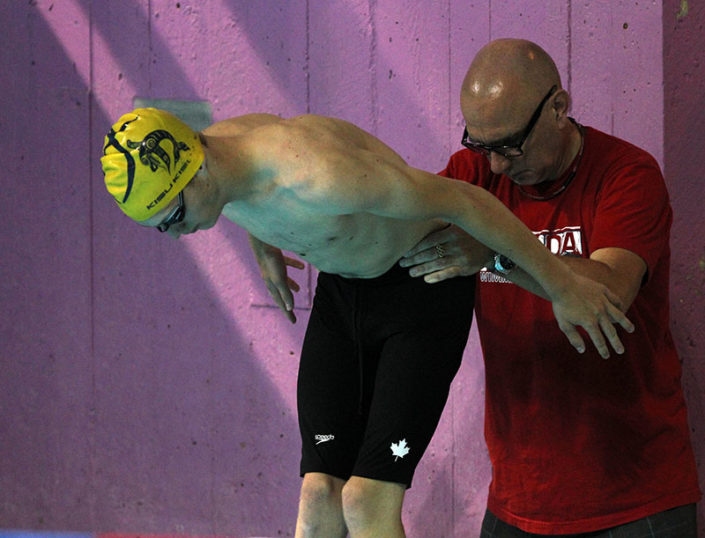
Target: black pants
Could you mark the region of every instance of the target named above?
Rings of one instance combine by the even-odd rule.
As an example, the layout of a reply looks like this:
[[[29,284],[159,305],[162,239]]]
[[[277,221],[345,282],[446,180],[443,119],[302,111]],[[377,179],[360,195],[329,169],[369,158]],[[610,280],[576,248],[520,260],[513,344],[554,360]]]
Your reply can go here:
[[[691,504],[654,514],[642,519],[612,528],[589,533],[562,535],[577,538],[697,538],[696,519],[696,504]],[[481,538],[544,538],[554,537],[557,535],[548,535],[527,533],[498,519],[488,510],[485,515],[482,525]]]

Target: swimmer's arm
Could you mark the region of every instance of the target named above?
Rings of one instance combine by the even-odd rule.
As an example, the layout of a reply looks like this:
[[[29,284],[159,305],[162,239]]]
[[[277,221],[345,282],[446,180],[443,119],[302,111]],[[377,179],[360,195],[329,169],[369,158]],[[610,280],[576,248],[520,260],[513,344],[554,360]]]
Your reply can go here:
[[[409,267],[411,276],[417,277],[422,276],[426,282],[433,283],[463,275],[472,275],[484,267],[492,270],[494,263],[494,252],[457,227],[451,226],[430,234],[422,240],[401,259],[400,266]],[[555,256],[575,273],[589,278],[605,285],[619,298],[619,307],[625,313],[630,307],[642,285],[647,269],[645,261],[637,254],[628,250],[614,247],[607,247],[596,250],[587,258],[568,256]],[[527,272],[517,266],[508,274],[501,275],[523,288],[549,301],[549,296]],[[435,246],[439,244],[443,245],[446,255],[439,259]]]
[[[581,353],[586,347],[575,326],[581,326],[587,331],[602,357],[609,357],[609,352],[603,333],[618,353],[623,352],[623,346],[612,323],[617,323],[630,332],[634,327],[617,306],[620,300],[605,286],[577,275],[552,255],[534,236],[499,200],[483,189],[466,183],[448,179],[414,168],[382,155],[353,147],[340,152],[332,151],[325,154],[326,169],[313,174],[312,186],[307,187],[310,200],[319,210],[340,214],[367,213],[398,219],[425,220],[437,218],[456,224],[488,247],[511,258],[534,278],[550,297],[559,326],[574,347]]]
[[[301,289],[298,284],[287,275],[287,266],[299,269],[305,268],[303,262],[283,255],[281,250],[261,241],[251,234],[247,235],[252,250],[259,267],[261,276],[270,294],[278,306],[292,323],[296,322],[294,310],[294,297],[292,291],[297,292]]]
[[[456,224],[488,247],[507,256],[529,272],[552,298],[558,297],[574,283],[570,270],[551,256],[529,230],[497,199],[484,189],[460,181],[452,180],[410,167],[401,162],[368,151],[357,149],[338,155],[327,155],[328,170],[315,174],[317,192],[312,193],[321,208],[338,214],[367,213],[399,219],[418,220],[440,219]],[[335,178],[324,181],[320,178]]]
[[[609,247],[600,249],[591,254],[589,258],[566,256],[556,256],[560,261],[568,266],[574,273],[587,277],[608,287],[615,295],[619,299],[618,303],[621,310],[625,312],[629,309],[639,291],[646,274],[647,267],[645,261],[638,255],[630,251],[619,248]],[[547,294],[530,275],[518,266],[510,274],[504,276],[521,287],[544,298],[548,299]]]

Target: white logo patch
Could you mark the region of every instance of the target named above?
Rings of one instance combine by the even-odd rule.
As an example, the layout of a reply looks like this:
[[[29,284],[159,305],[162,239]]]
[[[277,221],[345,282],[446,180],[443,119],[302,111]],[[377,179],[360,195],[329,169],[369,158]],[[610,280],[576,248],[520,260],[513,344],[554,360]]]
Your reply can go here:
[[[396,443],[392,443],[390,447],[393,456],[395,456],[395,462],[398,458],[402,458],[410,452],[410,448],[407,446],[405,438]]]
[[[563,228],[555,230],[542,230],[534,233],[542,244],[554,254],[562,255],[579,256],[583,255],[582,235],[580,226],[568,226]]]
[[[319,434],[315,434],[314,439],[318,442],[314,443],[317,445],[325,442],[334,440],[335,436],[331,434],[325,434],[327,435]]]
[[[553,254],[564,256],[572,256],[581,257],[584,251],[582,237],[582,230],[580,226],[567,226],[562,228],[554,230],[541,230],[532,232],[543,245]],[[502,275],[493,273],[486,268],[482,268],[480,272],[480,282],[487,283],[510,284],[513,283]]]

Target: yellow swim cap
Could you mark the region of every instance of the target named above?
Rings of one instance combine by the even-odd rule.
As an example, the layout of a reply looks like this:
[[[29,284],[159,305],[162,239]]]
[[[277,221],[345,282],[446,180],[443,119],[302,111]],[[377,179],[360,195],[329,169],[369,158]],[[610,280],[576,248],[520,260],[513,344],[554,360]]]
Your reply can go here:
[[[136,221],[145,221],[166,207],[188,183],[194,176],[203,162],[204,155],[198,134],[178,118],[168,112],[152,108],[140,108],[122,116],[114,125],[105,138],[101,161],[106,187],[124,213]]]

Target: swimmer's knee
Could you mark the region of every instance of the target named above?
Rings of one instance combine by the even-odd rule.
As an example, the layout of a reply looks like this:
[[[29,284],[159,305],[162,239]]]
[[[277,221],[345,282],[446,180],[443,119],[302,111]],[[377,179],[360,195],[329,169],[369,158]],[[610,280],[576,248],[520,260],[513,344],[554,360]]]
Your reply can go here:
[[[341,490],[345,481],[322,473],[306,473],[302,484],[296,530],[296,538],[315,536],[344,537],[347,533],[342,513],[341,496]]]
[[[307,506],[314,509],[322,505],[332,504],[336,504],[340,505],[341,491],[345,482],[338,478],[322,473],[305,473],[301,490],[300,501],[302,506]]]
[[[347,481],[342,489],[342,502],[345,519],[349,526],[364,525],[382,519],[401,519],[401,509],[406,488],[403,484],[388,482],[353,476]]]

